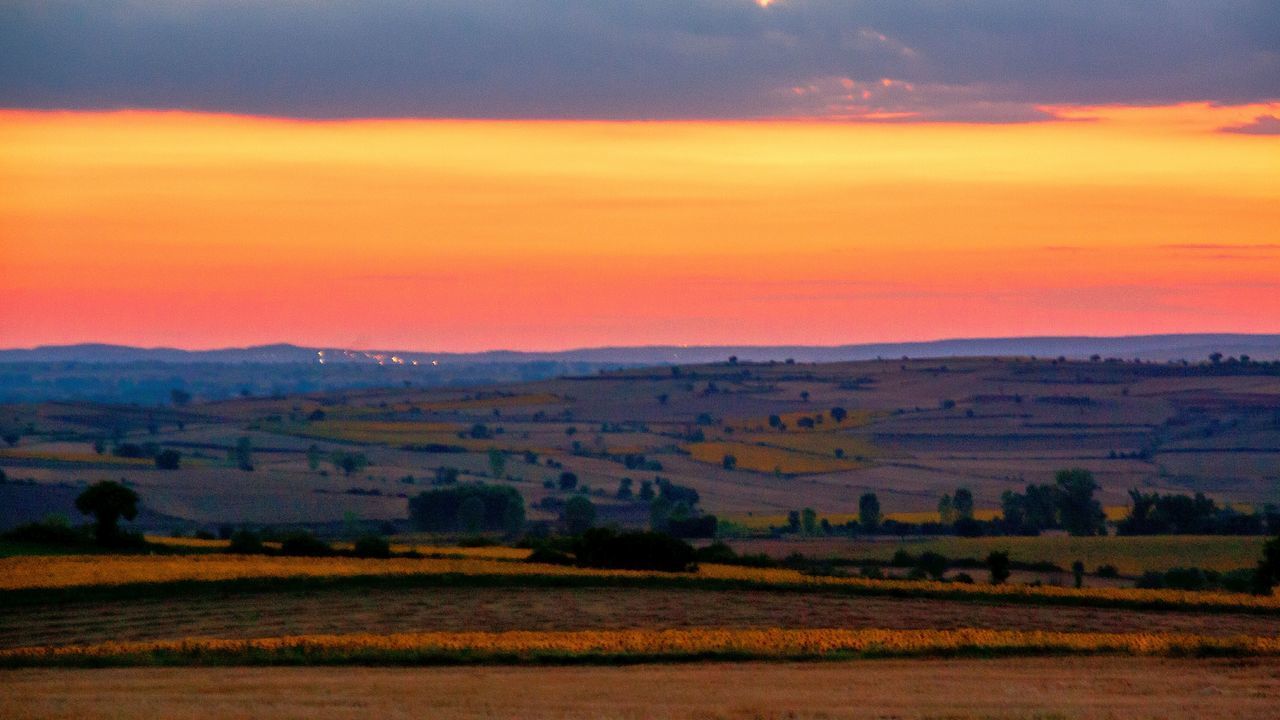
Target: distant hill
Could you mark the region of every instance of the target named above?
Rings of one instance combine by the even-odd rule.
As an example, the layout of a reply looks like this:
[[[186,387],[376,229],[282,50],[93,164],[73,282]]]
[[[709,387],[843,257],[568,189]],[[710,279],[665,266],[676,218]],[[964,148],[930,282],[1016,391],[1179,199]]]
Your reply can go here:
[[[287,344],[195,351],[170,348],[145,348],[100,344],[85,344],[0,350],[0,363],[177,363],[262,364],[327,363],[428,365],[432,362],[455,364],[585,363],[623,365],[673,364],[716,362],[734,355],[744,361],[832,362],[908,356],[914,358],[998,356],[1025,356],[1087,358],[1092,355],[1145,360],[1200,360],[1217,351],[1227,356],[1246,354],[1256,359],[1280,359],[1280,334],[1174,334],[1109,337],[1063,336],[957,339],[917,342],[811,346],[657,346],[587,348],[545,352],[497,351],[460,353],[303,347]]]

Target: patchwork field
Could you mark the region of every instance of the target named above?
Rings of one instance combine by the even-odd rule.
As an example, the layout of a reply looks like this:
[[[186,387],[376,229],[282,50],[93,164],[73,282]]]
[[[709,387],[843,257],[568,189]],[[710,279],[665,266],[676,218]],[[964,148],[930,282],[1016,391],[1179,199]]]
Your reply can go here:
[[[162,530],[247,522],[335,523],[348,519],[393,520],[405,517],[407,497],[427,486],[442,468],[455,468],[462,478],[507,482],[524,496],[532,519],[552,519],[540,509],[544,498],[564,499],[554,484],[562,472],[573,472],[595,503],[620,518],[638,515],[631,501],[614,497],[624,477],[638,484],[657,475],[700,492],[703,510],[721,515],[780,515],[809,506],[828,518],[853,515],[862,492],[876,492],[886,514],[928,519],[942,494],[963,486],[973,491],[980,518],[998,508],[1001,492],[1051,480],[1057,469],[1082,466],[1095,474],[1104,506],[1123,508],[1133,487],[1148,492],[1205,493],[1219,502],[1251,507],[1280,502],[1280,387],[1268,366],[1223,368],[1201,365],[974,358],[941,361],[893,360],[829,364],[729,364],[640,369],[464,389],[400,387],[232,400],[172,407],[113,406],[70,402],[0,407],[0,426],[15,443],[0,450],[0,467],[9,478],[35,481],[36,487],[122,477],[142,489],[147,509],[172,519],[146,526]],[[118,455],[120,444],[174,449],[182,454],[179,470],[160,470],[148,459]],[[340,467],[334,457],[341,453],[361,455],[359,462]],[[38,518],[0,513],[0,524]]]

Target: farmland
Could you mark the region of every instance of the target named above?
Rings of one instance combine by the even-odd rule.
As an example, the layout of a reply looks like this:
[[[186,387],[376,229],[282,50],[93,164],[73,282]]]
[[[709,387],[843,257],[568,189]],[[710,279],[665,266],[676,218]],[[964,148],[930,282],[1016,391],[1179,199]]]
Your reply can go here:
[[[0,456],[8,525],[61,512],[79,522],[71,502],[90,482],[115,478],[142,498],[139,515],[126,529],[147,531],[145,551],[0,542],[0,666],[17,716],[93,716],[87,697],[144,687],[153,705],[127,707],[129,716],[166,715],[166,694],[256,667],[253,681],[225,699],[228,708],[279,683],[342,682],[319,665],[348,665],[373,688],[464,677],[538,684],[522,716],[561,716],[574,705],[554,688],[592,678],[611,685],[580,701],[682,717],[706,715],[688,680],[718,667],[749,682],[796,682],[794,695],[743,696],[740,716],[839,716],[855,692],[878,698],[867,678],[970,686],[999,675],[1004,687],[1035,688],[1034,667],[1090,692],[1090,700],[1005,697],[995,713],[989,699],[956,689],[942,712],[918,692],[902,715],[1037,717],[1067,711],[1086,718],[1139,693],[1168,693],[1168,678],[1274,697],[1280,598],[1219,585],[1196,589],[1137,584],[1143,575],[1193,567],[1197,573],[1248,574],[1262,554],[1266,535],[1115,535],[1129,514],[1129,490],[1182,495],[1197,491],[1240,514],[1264,509],[1280,482],[1279,385],[1267,374],[1220,376],[1202,367],[969,358],[937,364],[904,360],[825,365],[733,364],[630,370],[480,388],[391,388],[201,402],[163,409],[54,402],[1,409],[23,432]],[[1076,538],[1056,529],[1037,536],[862,533],[861,496],[876,494],[888,522],[939,525],[939,499],[964,488],[973,494],[973,519],[989,524],[1001,514],[1002,493],[1048,482],[1067,466],[1091,470],[1109,534]],[[679,572],[593,567],[546,552],[567,532],[566,503],[589,499],[598,525],[648,527],[665,495],[696,498],[694,512],[721,516],[713,531],[732,547]],[[525,503],[520,531],[434,530],[409,519],[411,498],[477,484],[498,488]],[[1222,709],[1211,695],[1179,704],[1146,698],[1163,718]],[[322,537],[319,556],[290,555],[285,544],[300,530]],[[635,671],[676,688],[657,699],[615,673]],[[988,555],[1004,552],[1016,567],[1003,582],[988,571]],[[1124,662],[1125,690],[1089,685]],[[487,715],[453,693],[443,716]],[[56,676],[72,688],[59,707],[41,695]],[[359,538],[386,538],[382,557],[359,556]],[[177,450],[181,467],[163,470],[147,454]],[[231,552],[244,531],[262,540],[255,554]],[[914,565],[931,555],[944,563],[933,572]],[[1230,705],[1235,715],[1249,717],[1251,700]]]
[[[522,493],[533,519],[550,519],[538,509],[560,472],[574,472],[595,503],[622,518],[634,513],[630,502],[615,497],[620,481],[662,477],[699,491],[704,511],[727,517],[778,517],[807,506],[830,519],[856,516],[860,494],[875,492],[887,516],[931,519],[941,495],[962,486],[973,492],[977,518],[997,513],[1002,493],[1049,480],[1063,467],[1090,469],[1113,519],[1126,510],[1129,492],[1198,493],[1245,510],[1280,501],[1280,384],[1268,366],[1234,368],[1013,358],[954,358],[943,361],[903,360],[824,364],[728,364],[620,370],[590,375],[458,389],[408,386],[199,402],[173,408],[58,402],[0,407],[0,426],[15,443],[0,450],[0,469],[35,486],[3,489],[9,508],[40,507],[41,489],[120,476],[142,489],[148,510],[170,519],[145,526],[162,531],[242,523],[338,523],[350,518],[381,522],[404,518],[406,501],[442,467],[455,468],[463,480],[503,481]],[[115,451],[120,446],[170,448],[182,454],[180,470],[165,470]],[[2,525],[40,517],[6,509]],[[360,454],[361,463],[338,467],[334,453]],[[242,447],[245,463],[231,457]]]
[[[536,720],[571,717],[660,718],[938,718],[1025,718],[1066,717],[1090,720],[1119,717],[1155,717],[1177,720],[1230,716],[1247,720],[1271,719],[1280,696],[1280,685],[1272,663],[1181,659],[1080,657],[1072,658],[961,659],[921,661],[881,660],[871,663],[700,664],[691,666],[569,667],[401,668],[191,668],[8,671],[5,692],[0,698],[0,713],[16,717],[145,718],[186,717],[192,697],[199,697],[203,715],[242,718],[265,713],[284,720],[368,716],[396,719],[421,717],[420,708],[431,706],[433,716],[447,720],[488,717],[521,717]]]

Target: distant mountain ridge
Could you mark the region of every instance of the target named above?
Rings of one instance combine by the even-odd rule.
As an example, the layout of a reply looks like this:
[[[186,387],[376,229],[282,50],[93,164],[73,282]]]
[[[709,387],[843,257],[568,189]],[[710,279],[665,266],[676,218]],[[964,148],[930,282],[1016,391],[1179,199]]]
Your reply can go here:
[[[207,350],[186,350],[174,348],[142,348],[105,344],[84,344],[0,350],[0,363],[73,363],[272,364],[369,364],[420,365],[435,362],[443,364],[586,363],[631,365],[704,363],[722,361],[733,355],[743,361],[762,362],[792,359],[798,362],[832,362],[908,356],[918,358],[977,356],[1026,356],[1086,358],[1092,355],[1156,361],[1203,359],[1215,351],[1227,356],[1247,355],[1259,360],[1280,359],[1280,334],[1223,334],[1173,334],[1108,337],[1060,336],[954,339],[929,341],[818,346],[789,345],[769,346],[653,346],[584,348],[555,351],[522,351],[502,350],[468,353],[374,350],[308,347],[286,344]]]

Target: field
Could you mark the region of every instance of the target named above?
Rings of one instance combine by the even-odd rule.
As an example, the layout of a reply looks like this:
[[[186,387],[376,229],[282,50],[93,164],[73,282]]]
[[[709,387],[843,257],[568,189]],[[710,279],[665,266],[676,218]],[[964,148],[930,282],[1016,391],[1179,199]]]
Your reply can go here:
[[[1272,718],[1280,696],[1280,667],[1271,661],[1231,662],[1208,660],[1091,657],[913,661],[888,660],[821,664],[704,664],[696,666],[411,668],[169,668],[7,671],[2,677],[7,691],[0,695],[0,715],[38,719],[172,718],[268,716],[282,720],[322,720],[353,717],[418,718],[426,706],[441,720],[511,717],[545,720],[568,718],[795,718],[799,719],[926,718],[1031,720],[1049,718],[1100,720],[1119,717],[1176,720],[1223,717],[1257,720]]]
[[[0,419],[25,428],[12,448],[1,451],[0,518],[6,526],[57,512],[74,518],[71,501],[90,480],[125,479],[144,500],[136,522],[161,554],[78,554],[14,542],[0,546],[0,716],[30,717],[132,717],[192,716],[191,697],[200,696],[199,716],[386,716],[428,703],[439,717],[567,717],[609,708],[616,717],[1266,717],[1280,694],[1280,598],[1217,590],[1137,589],[1143,572],[1189,566],[1220,572],[1252,567],[1261,555],[1263,536],[923,537],[769,534],[804,507],[836,527],[857,518],[859,495],[875,492],[887,517],[906,522],[933,522],[939,496],[965,486],[974,492],[979,520],[995,517],[1001,492],[1051,480],[1056,470],[1077,465],[1094,471],[1111,522],[1127,514],[1127,490],[1205,494],[1246,512],[1276,499],[1280,488],[1280,385],[1268,376],[1220,376],[1192,367],[994,359],[802,365],[722,365],[623,371],[482,388],[392,388],[229,400],[169,409],[62,403],[0,408]],[[460,548],[461,537],[420,532],[407,523],[408,500],[451,473],[460,481],[498,482],[523,496],[529,520],[560,531],[558,508],[572,495],[559,484],[570,473],[606,522],[633,527],[649,522],[640,484],[660,478],[697,491],[701,509],[728,521],[733,549],[780,560],[799,552],[813,564],[754,567],[704,562],[690,573],[595,569],[527,562],[530,551],[505,544]],[[228,554],[228,541],[190,537],[247,525],[281,533],[305,527],[347,553],[362,533],[389,534],[396,559]],[[939,553],[956,561],[940,580],[909,579],[909,568],[881,567],[890,577],[863,577],[860,564],[883,565],[899,551]],[[1086,566],[1080,589],[1067,572],[1018,568],[1005,584],[991,584],[982,560],[992,551],[1008,551],[1014,563]],[[122,443],[180,450],[181,469],[169,470],[112,453]]]
[[[37,497],[49,488],[121,476],[141,489],[149,515],[143,528],[165,531],[241,523],[340,523],[352,518],[378,522],[405,518],[407,501],[444,467],[457,469],[461,479],[507,482],[524,496],[532,519],[554,519],[539,509],[541,500],[564,498],[552,485],[562,472],[574,472],[596,503],[617,518],[645,517],[634,503],[614,496],[624,477],[637,484],[658,475],[699,491],[703,510],[720,515],[781,517],[808,506],[826,518],[850,517],[862,492],[877,492],[886,516],[931,520],[940,496],[966,486],[974,495],[979,518],[997,511],[1002,492],[1052,480],[1057,469],[1079,466],[1093,471],[1112,517],[1125,512],[1129,490],[1205,494],[1245,509],[1280,501],[1280,383],[1265,366],[1227,371],[1201,366],[990,358],[817,364],[723,364],[627,370],[470,388],[390,387],[200,402],[174,408],[61,402],[0,407],[0,426],[16,443],[0,450],[0,470],[35,486],[7,490],[0,527],[38,518],[50,505]],[[144,459],[115,456],[118,442],[172,448],[183,454],[180,470],[160,470]],[[334,453],[361,453],[366,463],[345,471],[332,460]],[[230,456],[247,441],[249,471]],[[75,517],[65,503],[58,512]]]

